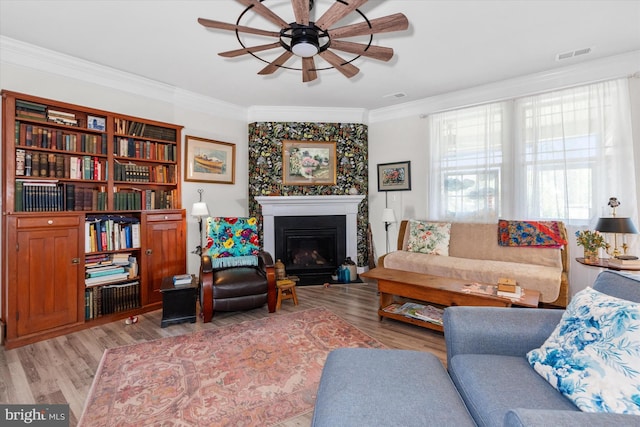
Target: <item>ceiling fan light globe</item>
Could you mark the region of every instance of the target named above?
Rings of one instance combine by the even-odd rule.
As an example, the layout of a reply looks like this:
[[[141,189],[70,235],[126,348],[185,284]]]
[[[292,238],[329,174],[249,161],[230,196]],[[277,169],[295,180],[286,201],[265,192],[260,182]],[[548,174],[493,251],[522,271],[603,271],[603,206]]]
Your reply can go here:
[[[304,42],[300,42],[295,44],[291,47],[291,51],[296,55],[300,57],[311,57],[317,54],[319,50],[318,46],[312,43]]]

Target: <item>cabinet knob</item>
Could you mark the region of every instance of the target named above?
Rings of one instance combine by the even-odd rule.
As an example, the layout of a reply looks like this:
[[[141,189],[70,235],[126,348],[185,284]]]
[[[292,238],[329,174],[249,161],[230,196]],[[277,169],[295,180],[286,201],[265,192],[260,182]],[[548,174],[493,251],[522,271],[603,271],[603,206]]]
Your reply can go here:
[[[152,249],[147,249],[145,253],[147,254],[145,255],[152,255],[153,252]]]
[[[48,219],[47,224],[51,225],[55,222],[53,220],[49,220]]]
[[[80,263],[80,259],[78,258],[73,258],[71,262],[73,263],[71,264],[78,264]]]
[[[169,218],[169,216],[165,215],[164,218],[166,220],[170,219]]]

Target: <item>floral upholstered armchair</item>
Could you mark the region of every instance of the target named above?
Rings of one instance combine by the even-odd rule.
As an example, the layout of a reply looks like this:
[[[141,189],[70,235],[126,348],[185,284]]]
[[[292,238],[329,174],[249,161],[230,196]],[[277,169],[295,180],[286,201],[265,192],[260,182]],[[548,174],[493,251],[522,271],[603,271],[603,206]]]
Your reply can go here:
[[[205,247],[203,248],[200,271],[201,289],[200,297],[203,321],[209,323],[216,311],[235,311],[253,309],[267,304],[269,312],[274,312],[276,304],[276,288],[275,269],[272,256],[260,248],[256,217],[208,217],[207,222],[207,231]]]

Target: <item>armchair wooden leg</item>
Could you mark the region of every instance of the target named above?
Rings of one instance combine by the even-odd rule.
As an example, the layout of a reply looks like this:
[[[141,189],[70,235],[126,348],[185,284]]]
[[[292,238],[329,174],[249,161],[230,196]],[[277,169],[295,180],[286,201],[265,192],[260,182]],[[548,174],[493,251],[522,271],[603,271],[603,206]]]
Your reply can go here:
[[[267,294],[267,300],[268,310],[270,314],[276,311],[276,306],[277,294],[276,283],[275,268],[272,266],[266,266],[267,287],[268,285]]]

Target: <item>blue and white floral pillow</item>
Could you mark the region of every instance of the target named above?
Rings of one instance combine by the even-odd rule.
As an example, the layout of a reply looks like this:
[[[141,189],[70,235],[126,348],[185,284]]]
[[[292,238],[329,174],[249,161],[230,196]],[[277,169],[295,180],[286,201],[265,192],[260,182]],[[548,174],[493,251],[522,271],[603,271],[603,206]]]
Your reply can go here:
[[[409,220],[409,236],[407,244],[407,250],[411,252],[417,252],[421,253],[448,256],[451,224],[447,223],[425,222],[426,221]]]
[[[640,415],[640,304],[606,295],[591,288],[587,288],[574,296],[563,315],[559,324],[541,348],[530,351],[527,355],[528,360],[534,369],[554,387],[570,399],[584,412],[603,412]]]

